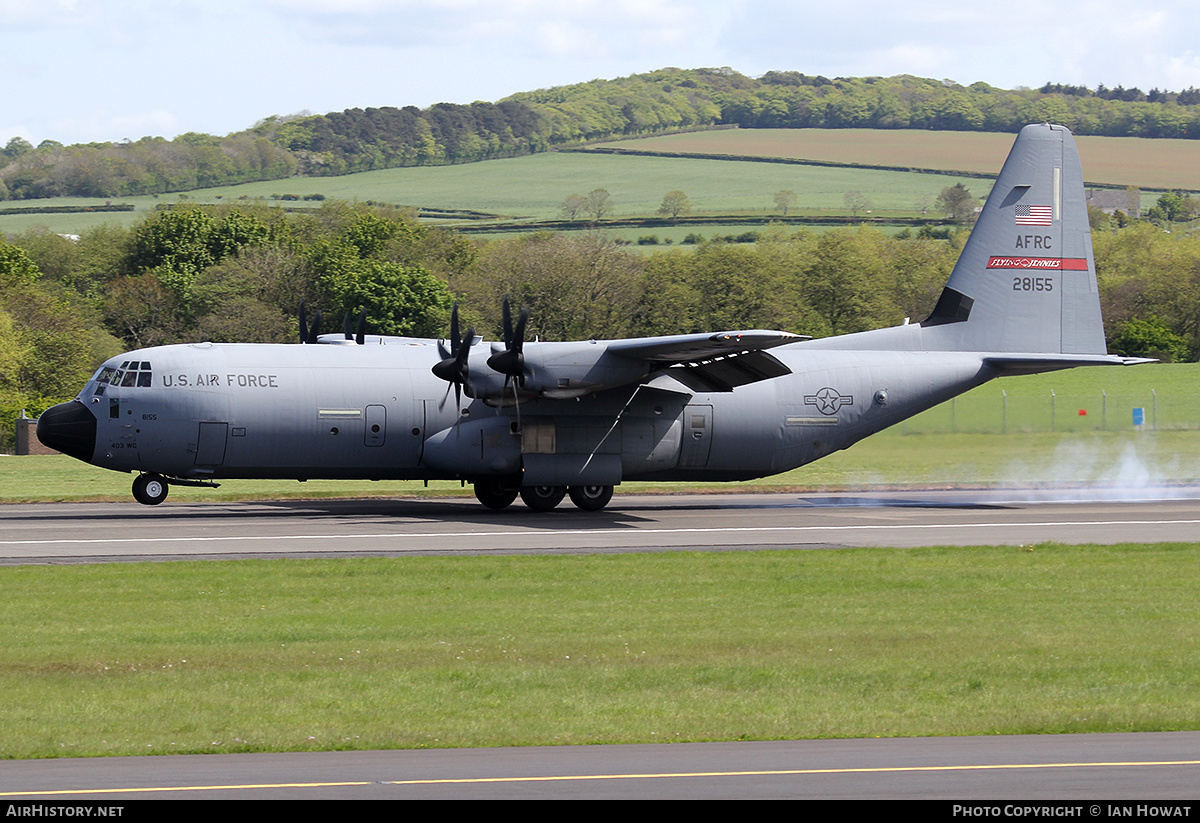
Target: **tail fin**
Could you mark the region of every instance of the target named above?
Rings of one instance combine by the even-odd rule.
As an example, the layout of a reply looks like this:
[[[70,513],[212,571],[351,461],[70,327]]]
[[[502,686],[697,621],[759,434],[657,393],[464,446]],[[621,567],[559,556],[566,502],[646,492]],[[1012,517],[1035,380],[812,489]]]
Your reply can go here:
[[[937,348],[970,351],[1094,355],[1106,352],[1082,175],[1077,149],[1069,129],[1043,123],[1022,128],[932,315],[920,324],[940,340]]]

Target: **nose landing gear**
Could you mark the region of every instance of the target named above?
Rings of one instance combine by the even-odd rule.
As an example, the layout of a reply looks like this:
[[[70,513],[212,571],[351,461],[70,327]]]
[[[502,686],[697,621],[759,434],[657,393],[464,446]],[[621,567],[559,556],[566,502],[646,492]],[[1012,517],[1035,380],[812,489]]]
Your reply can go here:
[[[133,496],[140,503],[147,505],[157,505],[163,502],[167,497],[169,486],[165,478],[156,474],[142,474],[134,479],[132,489]]]

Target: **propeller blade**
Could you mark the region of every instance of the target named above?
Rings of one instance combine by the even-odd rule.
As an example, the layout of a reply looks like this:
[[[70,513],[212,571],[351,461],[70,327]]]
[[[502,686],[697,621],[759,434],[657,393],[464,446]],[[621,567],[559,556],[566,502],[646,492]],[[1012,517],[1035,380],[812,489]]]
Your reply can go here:
[[[490,357],[487,362],[489,367],[498,372],[514,379],[521,385],[525,383],[525,364],[523,356],[523,348],[525,328],[530,314],[528,307],[522,309],[515,328],[512,322],[511,310],[508,296],[505,296],[502,304],[505,350]]]
[[[322,313],[319,309],[314,316],[312,326],[308,330],[307,338],[305,342],[312,344],[317,344],[323,317]]]
[[[355,342],[359,345],[365,345],[365,339],[367,315],[367,310],[364,308],[360,310],[358,318]]]
[[[303,300],[299,306],[298,318],[299,322],[299,333],[300,343],[304,345],[307,341],[308,333],[306,305]]]
[[[344,339],[349,340],[353,339],[351,332],[350,321],[350,314],[347,310],[344,315],[343,327]]]
[[[451,323],[450,334],[448,341],[450,345],[449,349],[446,348],[445,341],[439,339],[437,343],[439,351],[443,359],[451,358],[457,355],[459,348],[459,342],[458,303],[454,302],[451,313]]]
[[[510,346],[512,342],[514,332],[511,317],[510,303],[509,296],[505,295],[502,301],[503,331],[504,340],[506,348]]]
[[[469,358],[471,342],[474,338],[475,332],[474,328],[470,328],[458,347],[456,355],[444,359],[432,367],[432,371],[435,376],[459,386],[465,385],[469,378]]]

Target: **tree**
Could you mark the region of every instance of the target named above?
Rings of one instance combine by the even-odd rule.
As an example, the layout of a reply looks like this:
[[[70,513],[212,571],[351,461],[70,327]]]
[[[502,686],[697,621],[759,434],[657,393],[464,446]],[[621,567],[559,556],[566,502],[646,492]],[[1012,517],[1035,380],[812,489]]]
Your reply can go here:
[[[447,286],[423,266],[381,258],[395,240],[412,233],[407,224],[368,213],[358,215],[337,238],[316,241],[309,250],[309,262],[317,277],[322,297],[320,301],[332,317],[367,310],[367,327],[379,334],[422,337],[436,337],[443,332],[453,298]]]
[[[34,150],[34,148],[29,141],[18,136],[10,139],[10,140],[1,152],[10,159],[15,159]]]
[[[1110,347],[1114,352],[1123,356],[1138,357],[1152,357],[1165,362],[1181,362],[1187,359],[1188,351],[1187,340],[1174,332],[1158,317],[1151,316],[1144,320],[1135,317],[1121,324],[1120,329],[1111,341]]]
[[[854,190],[846,192],[844,196],[844,204],[851,210],[854,217],[857,217],[860,211],[869,211],[872,207],[870,200],[864,196],[861,192]]]
[[[780,190],[774,196],[774,202],[776,207],[786,216],[789,210],[797,205],[798,199],[794,191],[790,190]]]
[[[196,207],[188,207],[163,212],[147,220],[134,232],[129,260],[129,273],[154,272],[160,283],[175,292],[184,308],[188,306],[192,284],[199,273],[248,245],[266,241],[271,233],[262,222],[237,210],[230,211],[219,218],[209,210]]]
[[[497,328],[502,297],[509,294],[513,307],[527,306],[532,310],[527,334],[553,340],[601,339],[628,336],[639,301],[637,289],[644,261],[640,255],[630,253],[601,233],[545,233],[488,242],[468,290],[470,298]]]
[[[6,416],[26,403],[43,408],[47,405],[44,399],[64,399],[71,396],[94,370],[98,362],[119,352],[116,341],[100,332],[88,306],[76,295],[56,282],[46,282],[36,267],[20,249],[0,241],[0,336],[5,340],[0,345],[0,408]]]
[[[666,193],[658,210],[658,214],[668,215],[675,221],[680,214],[686,214],[690,212],[691,208],[690,201],[684,192],[677,190]]]
[[[961,182],[953,186],[944,188],[936,200],[936,206],[945,213],[948,218],[958,223],[967,223],[973,216],[978,202]]]
[[[574,192],[566,198],[559,207],[565,218],[569,220],[576,220],[581,213],[585,212],[588,208],[588,202],[586,198]]]
[[[1171,222],[1180,222],[1194,219],[1200,209],[1200,203],[1195,198],[1185,195],[1179,191],[1170,191],[1162,193],[1154,206],[1148,210],[1147,215],[1150,219]]]
[[[397,263],[374,260],[358,260],[351,270],[325,284],[336,306],[344,313],[353,314],[361,309],[367,310],[367,327],[378,334],[430,338],[440,336],[444,331],[454,297],[445,285],[421,266],[404,266]]]
[[[107,284],[105,291],[104,314],[109,328],[122,337],[128,345],[138,348],[182,342],[186,325],[178,293],[163,285],[156,273],[152,271],[137,275],[119,277]]]
[[[22,249],[0,240],[0,286],[8,287],[19,284],[31,284],[36,282],[41,278],[41,273],[33,262]]]
[[[861,331],[899,318],[900,310],[890,300],[894,287],[894,278],[889,277],[885,237],[879,230],[863,227],[855,231],[839,230],[825,232],[817,240],[815,251],[802,284],[805,297],[827,324],[832,335]]]
[[[586,197],[586,211],[597,221],[601,219],[612,210],[610,194],[604,188],[597,188],[588,193]]]

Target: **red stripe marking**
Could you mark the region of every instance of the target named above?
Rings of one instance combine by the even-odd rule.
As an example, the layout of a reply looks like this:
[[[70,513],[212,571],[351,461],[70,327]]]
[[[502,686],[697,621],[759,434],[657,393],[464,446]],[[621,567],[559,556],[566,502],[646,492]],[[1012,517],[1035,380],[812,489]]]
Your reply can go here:
[[[1087,259],[1081,258],[1068,258],[1064,259],[1050,258],[1011,257],[994,256],[989,258],[987,265],[988,269],[1056,270],[1083,271],[1089,270]]]

